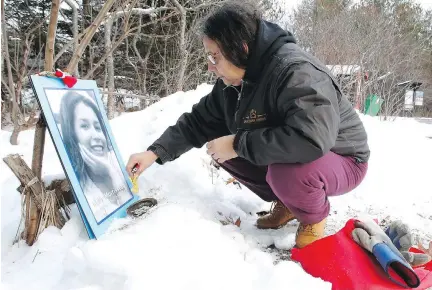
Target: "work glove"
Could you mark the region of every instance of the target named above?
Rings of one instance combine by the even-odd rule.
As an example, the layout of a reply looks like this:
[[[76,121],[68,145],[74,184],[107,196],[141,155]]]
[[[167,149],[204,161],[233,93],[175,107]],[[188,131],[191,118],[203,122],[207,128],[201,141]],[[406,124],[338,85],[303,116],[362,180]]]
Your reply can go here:
[[[355,242],[368,251],[374,256],[390,279],[395,283],[403,287],[417,288],[420,284],[420,280],[409,263],[405,260],[403,256],[395,246],[389,236],[381,229],[379,225],[372,220],[365,221],[355,221],[355,228],[352,232],[352,237]]]
[[[415,267],[424,265],[431,261],[432,257],[426,254],[416,253],[409,252],[409,250],[414,244],[414,240],[410,229],[408,225],[398,220],[399,221],[392,222],[385,232],[395,246],[401,253],[405,259],[411,266]]]

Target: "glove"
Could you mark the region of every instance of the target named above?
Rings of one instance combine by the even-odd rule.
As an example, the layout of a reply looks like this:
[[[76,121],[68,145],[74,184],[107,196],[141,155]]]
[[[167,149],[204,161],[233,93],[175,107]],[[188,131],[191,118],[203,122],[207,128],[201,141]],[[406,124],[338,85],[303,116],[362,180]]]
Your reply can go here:
[[[370,220],[371,221],[358,221],[354,222],[355,228],[352,232],[353,240],[362,247],[373,254],[389,278],[395,283],[403,287],[417,288],[420,284],[420,279],[398,250],[384,231],[374,221]]]
[[[429,249],[427,249],[420,243],[418,244],[418,248],[422,251],[427,254],[431,257],[432,257],[432,241],[430,242],[429,243]]]
[[[414,244],[414,240],[410,230],[409,226],[405,224],[401,221],[396,221],[392,222],[385,232],[395,246],[401,253],[405,259],[411,266],[415,267],[424,265],[431,261],[432,258],[428,254],[413,253],[408,251]]]

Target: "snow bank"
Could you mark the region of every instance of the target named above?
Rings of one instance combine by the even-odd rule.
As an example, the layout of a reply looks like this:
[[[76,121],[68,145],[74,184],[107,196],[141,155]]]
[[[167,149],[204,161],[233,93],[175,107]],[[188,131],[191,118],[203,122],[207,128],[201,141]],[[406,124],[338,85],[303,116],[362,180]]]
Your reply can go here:
[[[155,164],[139,178],[140,196],[158,198],[159,206],[151,210],[145,218],[121,220],[112,225],[111,232],[101,239],[89,241],[76,208],[72,206],[72,218],[63,229],[47,228],[33,247],[29,247],[22,241],[12,244],[20,221],[20,198],[16,190],[19,183],[4,163],[1,163],[1,225],[2,289],[244,289],[331,289],[331,284],[306,274],[299,265],[284,258],[285,250],[293,246],[297,223],[293,221],[283,229],[262,231],[254,227],[257,211],[269,208],[270,204],[262,201],[245,188],[240,189],[235,185],[224,185],[229,177],[224,171],[211,169],[204,147],[187,153],[174,162],[161,166]],[[430,240],[432,235],[432,209],[431,180],[426,167],[432,163],[432,138],[432,125],[411,120],[399,119],[394,122],[382,122],[375,118],[362,116],[368,131],[372,153],[369,173],[362,185],[347,195],[331,199],[332,209],[327,233],[331,234],[343,227],[347,220],[360,214],[368,214],[378,218],[403,218],[411,225],[423,240]],[[210,85],[201,85],[195,91],[177,93],[162,100],[143,111],[125,114],[110,122],[124,161],[133,153],[144,150],[169,126],[175,123],[178,117],[212,89]],[[1,156],[19,152],[30,165],[34,131],[25,131],[19,135],[19,145],[14,147],[9,144],[10,132],[0,132]],[[48,134],[42,175],[48,180],[64,176],[52,143]],[[241,218],[241,226],[223,225],[220,221],[235,220]],[[272,245],[276,246],[274,250],[267,249]]]

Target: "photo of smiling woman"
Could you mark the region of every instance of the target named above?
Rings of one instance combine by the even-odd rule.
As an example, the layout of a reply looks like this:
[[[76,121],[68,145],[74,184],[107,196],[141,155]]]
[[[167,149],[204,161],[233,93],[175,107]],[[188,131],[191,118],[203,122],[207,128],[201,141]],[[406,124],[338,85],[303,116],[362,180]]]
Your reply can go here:
[[[101,115],[96,102],[86,91],[72,91],[56,90],[50,92],[46,91],[47,96],[57,120],[58,126],[60,130],[65,147],[78,180],[85,196],[97,222],[100,222],[122,205],[133,197],[128,187],[109,138]],[[58,111],[53,109],[58,106]]]

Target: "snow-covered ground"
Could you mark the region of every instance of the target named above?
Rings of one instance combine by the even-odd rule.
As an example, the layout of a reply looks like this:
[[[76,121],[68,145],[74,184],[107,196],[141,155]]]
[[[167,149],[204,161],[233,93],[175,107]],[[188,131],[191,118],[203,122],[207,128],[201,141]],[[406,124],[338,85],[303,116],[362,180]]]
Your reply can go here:
[[[285,250],[293,246],[297,221],[279,230],[259,230],[254,227],[257,211],[269,209],[270,204],[262,201],[245,188],[239,189],[235,184],[225,185],[229,176],[221,170],[213,170],[204,148],[192,150],[174,162],[161,166],[155,164],[139,178],[140,196],[156,198],[160,203],[143,218],[121,220],[112,225],[111,232],[99,240],[89,240],[76,208],[72,206],[73,217],[61,230],[52,227],[45,230],[35,245],[30,248],[22,241],[13,245],[20,219],[20,197],[16,190],[19,183],[4,163],[0,162],[1,206],[1,289],[191,289],[332,289],[330,284],[305,273],[299,265],[288,260]],[[423,243],[432,239],[432,180],[431,176],[432,152],[432,124],[411,119],[398,119],[393,122],[383,122],[376,118],[361,116],[368,131],[372,153],[369,172],[363,183],[349,194],[331,200],[332,208],[326,233],[331,234],[342,228],[347,220],[360,214],[368,214],[380,220],[402,219],[410,225]],[[177,93],[160,101],[143,111],[125,114],[110,122],[124,161],[133,153],[143,150],[184,112],[189,110],[203,95],[211,90],[210,85],[201,85],[194,91]],[[10,153],[20,153],[30,165],[34,130],[20,133],[18,147],[9,144],[10,131],[0,133],[1,158]],[[46,181],[64,175],[48,133],[42,173]],[[225,221],[241,219],[240,228]]]

